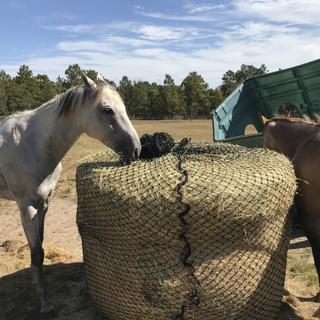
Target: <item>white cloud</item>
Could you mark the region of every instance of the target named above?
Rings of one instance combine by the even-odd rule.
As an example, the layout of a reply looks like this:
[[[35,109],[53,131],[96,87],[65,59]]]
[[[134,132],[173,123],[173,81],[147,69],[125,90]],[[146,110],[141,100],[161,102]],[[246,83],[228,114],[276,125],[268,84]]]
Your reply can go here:
[[[137,23],[129,21],[125,22],[122,22],[106,24],[75,24],[63,25],[43,26],[43,28],[51,30],[51,29],[69,33],[80,34],[87,34],[96,35],[109,33],[112,31],[126,30],[129,31],[136,27]]]
[[[226,6],[221,4],[188,4],[190,5],[186,5],[187,12],[192,14],[195,13],[199,13],[211,11],[216,11],[220,9],[220,10],[226,8]]]
[[[274,35],[279,34],[295,33],[300,32],[298,28],[286,25],[279,25],[267,23],[259,22],[249,21],[239,25],[235,25],[230,28],[230,32],[223,32],[221,35],[227,38],[232,37],[236,39],[243,38],[248,38],[257,40],[263,40]]]
[[[139,46],[137,45],[148,46],[151,44],[156,45],[157,40],[163,42],[167,41],[188,40],[196,38],[198,39],[205,38],[212,36],[212,30],[203,28],[193,27],[171,27],[163,25],[140,24],[131,22],[122,24],[121,23],[105,25],[107,24],[91,24],[69,25],[63,25],[50,27],[69,34],[79,34],[98,37],[102,39],[109,39],[113,42],[117,42],[118,44]],[[132,33],[132,37],[115,35],[119,32]]]
[[[230,69],[237,70],[241,64],[252,64],[258,66],[265,63],[270,71],[275,71],[281,68],[285,68],[290,67],[319,58],[320,48],[320,36],[316,36],[312,33],[308,34],[288,33],[280,33],[267,36],[263,39],[261,38],[257,40],[255,37],[242,39],[229,34],[224,39],[219,48],[211,48],[197,51],[198,57],[202,60],[210,59],[215,61],[215,65],[219,64],[223,68],[222,72]]]
[[[78,33],[82,34],[93,33],[100,33],[103,29],[105,32],[105,30],[108,26],[103,25],[87,24],[79,24],[77,25],[62,25],[58,26],[48,27],[47,28],[57,29],[57,30],[66,32],[71,33]]]
[[[229,69],[237,70],[243,63],[258,66],[265,63],[270,71],[275,71],[281,68],[289,67],[315,59],[319,58],[320,48],[320,37],[311,32],[302,34],[298,32],[283,32],[268,34],[270,26],[264,25],[261,28],[261,35],[257,41],[256,36],[250,37],[238,37],[234,30],[226,32],[222,35],[219,45],[209,46],[205,49],[194,47],[191,51],[178,52],[169,48],[151,46],[147,47],[131,46],[123,46],[121,40],[119,45],[116,38],[114,42],[109,39],[110,43],[104,43],[100,41],[89,41],[61,42],[59,46],[60,54],[55,57],[41,57],[27,60],[20,63],[25,63],[31,67],[34,72],[47,73],[53,78],[60,74],[71,64],[78,63],[84,68],[92,68],[102,73],[108,78],[119,81],[124,74],[131,79],[162,82],[166,73],[171,74],[178,84],[191,71],[198,71],[211,86],[215,87],[221,83],[222,74]],[[254,27],[250,25],[239,26],[239,30],[246,35],[253,34],[246,30]],[[14,69],[10,66],[0,66],[8,71]],[[17,68],[15,64],[15,73]]]
[[[166,56],[167,56],[173,53],[172,51],[161,48],[149,48],[145,49],[137,49],[132,52],[137,56],[144,57],[150,57],[156,60],[160,59],[161,61],[161,57],[165,55]]]
[[[88,60],[78,55],[61,55],[53,57],[40,57],[28,59],[21,61],[17,67],[14,71],[9,74],[16,74],[18,69],[21,64],[25,64],[29,66],[32,70],[34,74],[40,73],[47,74],[51,79],[55,80],[58,75],[64,76],[64,71],[69,65],[78,63],[80,65],[84,65],[88,63]],[[4,70],[9,70],[8,68]]]
[[[69,64],[77,63],[84,68],[92,68],[103,73],[108,78],[118,81],[126,74],[130,79],[162,82],[165,74],[171,74],[178,84],[190,71],[198,71],[213,88],[220,84],[223,73],[229,69],[237,70],[241,64],[266,65],[271,72],[319,58],[320,54],[320,37],[317,23],[320,19],[320,14],[314,0],[299,1],[295,0],[233,0],[233,6],[217,8],[221,14],[216,18],[227,23],[213,24],[208,14],[209,8],[205,9],[208,3],[186,7],[189,13],[181,16],[161,13],[146,13],[143,8],[137,8],[139,14],[146,17],[157,19],[157,23],[120,22],[109,24],[84,24],[56,26],[64,34],[77,34],[76,41],[61,41],[56,44],[56,52],[54,58],[44,54],[33,58],[19,61],[19,66],[23,63],[30,65],[34,72],[47,73],[53,78],[63,73]],[[0,67],[6,70],[16,72],[18,68],[17,63]],[[311,22],[306,28],[304,20]],[[159,20],[175,20],[175,22],[160,21]],[[216,12],[212,4],[211,13]],[[206,28],[201,27],[205,21]],[[184,21],[189,22],[186,27]]]
[[[119,36],[108,36],[104,39],[108,42],[114,43],[120,45],[130,46],[135,47],[156,46],[158,44],[155,42],[143,39],[139,39],[127,37]]]
[[[234,5],[237,11],[242,14],[246,15],[250,15],[256,18],[259,17],[271,21],[284,22],[296,24],[320,24],[320,11],[319,0],[234,0]]]
[[[319,0],[230,0],[228,5],[224,4],[201,3],[199,4],[190,3],[184,6],[186,13],[179,14],[175,14],[159,12],[150,12],[146,11],[142,8],[136,8],[136,13],[145,17],[164,20],[197,22],[210,23],[219,21],[227,24],[233,21],[247,19],[263,19],[266,21],[271,21],[295,24],[320,24],[320,11]]]
[[[164,27],[152,26],[140,26],[136,31],[141,34],[141,37],[145,39],[152,40],[164,41],[165,40],[175,40],[180,39],[183,37],[184,33],[181,29],[176,29]]]
[[[115,50],[115,46],[110,41],[110,43],[102,41],[67,41],[65,42],[61,42],[57,44],[57,48],[63,51],[71,52],[78,51],[99,51],[107,53],[114,52]]]
[[[161,26],[147,25],[143,25],[134,30],[144,39],[155,41],[160,41],[179,40],[183,39],[186,35],[197,35],[198,33],[196,29],[186,28],[173,28]]]
[[[199,22],[211,22],[215,20],[215,18],[209,16],[201,15],[177,15],[161,13],[157,12],[153,12],[137,11],[138,14],[145,17],[157,19],[166,20],[180,21]]]

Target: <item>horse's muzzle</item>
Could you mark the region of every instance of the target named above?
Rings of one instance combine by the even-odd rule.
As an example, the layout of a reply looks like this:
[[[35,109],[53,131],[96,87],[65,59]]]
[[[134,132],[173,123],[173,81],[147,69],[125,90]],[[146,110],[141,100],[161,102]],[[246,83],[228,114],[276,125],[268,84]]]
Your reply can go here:
[[[140,155],[141,150],[141,146],[139,149],[138,147],[134,149],[133,153],[127,155],[121,154],[120,156],[120,160],[123,165],[128,165],[132,163],[134,161],[138,160]]]

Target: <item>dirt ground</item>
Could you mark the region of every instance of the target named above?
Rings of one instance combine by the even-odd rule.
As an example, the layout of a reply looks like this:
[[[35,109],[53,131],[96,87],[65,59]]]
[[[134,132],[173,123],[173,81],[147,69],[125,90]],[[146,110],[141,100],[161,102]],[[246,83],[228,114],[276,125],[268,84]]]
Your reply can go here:
[[[54,198],[47,215],[45,234],[45,272],[50,290],[50,298],[55,307],[55,315],[48,319],[84,319],[88,320],[103,319],[103,317],[95,312],[88,295],[85,282],[84,269],[82,262],[81,242],[76,225],[76,202],[66,199]],[[0,320],[35,320],[40,318],[37,312],[39,308],[28,268],[30,261],[29,252],[25,240],[16,206],[13,202],[1,201],[0,206],[0,218],[2,222],[0,226]],[[299,279],[299,270],[292,270],[293,263],[289,261],[298,261],[306,258],[312,266],[312,260],[307,241],[303,236],[291,241],[291,247],[289,251],[289,260],[286,283],[286,289],[289,293],[284,298],[280,320],[320,319],[319,303],[314,302],[313,298],[317,291],[316,282],[306,283],[306,279]]]
[[[50,299],[55,307],[55,314],[47,319],[67,319],[94,320],[102,318],[95,311],[90,301],[87,291],[82,260],[81,240],[76,225],[76,203],[72,200],[55,198],[52,201],[47,215],[44,242],[45,253],[44,270],[50,290]],[[30,256],[21,225],[17,208],[14,202],[0,201],[0,218],[1,222],[0,229],[0,320],[32,320],[41,319],[38,313],[39,307],[29,270]]]
[[[301,233],[300,236],[291,240],[288,255],[287,269],[285,285],[286,293],[283,300],[284,300],[282,307],[283,313],[280,318],[281,320],[290,319],[302,319],[307,320],[316,319],[320,319],[320,303],[315,301],[315,297],[318,291],[318,281],[309,242]]]

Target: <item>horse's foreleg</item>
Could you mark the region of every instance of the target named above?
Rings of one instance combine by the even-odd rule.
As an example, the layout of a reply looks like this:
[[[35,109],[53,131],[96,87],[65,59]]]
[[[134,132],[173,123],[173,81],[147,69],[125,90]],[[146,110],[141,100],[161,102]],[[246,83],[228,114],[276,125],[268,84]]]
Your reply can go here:
[[[42,247],[44,224],[44,220],[47,209],[47,206],[41,205],[38,209],[31,205],[23,205],[19,206],[21,214],[22,223],[30,249],[31,255],[31,268],[33,276],[33,280],[36,285],[36,291],[41,303],[41,312],[45,313],[49,312],[54,308],[49,304],[47,296],[47,291],[45,279],[43,273],[43,269],[44,251]]]

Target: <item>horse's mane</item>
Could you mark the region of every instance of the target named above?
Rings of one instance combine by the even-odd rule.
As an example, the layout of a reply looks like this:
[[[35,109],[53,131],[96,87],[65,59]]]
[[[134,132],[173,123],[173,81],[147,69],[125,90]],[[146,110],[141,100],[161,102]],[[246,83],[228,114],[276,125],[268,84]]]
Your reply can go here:
[[[115,87],[108,83],[99,82],[95,88],[89,88],[83,84],[71,88],[56,97],[56,101],[59,103],[58,108],[58,117],[66,116],[73,112],[79,103],[83,102],[86,98],[90,97],[95,97],[95,102],[99,101],[101,98],[102,89],[105,87],[108,87],[119,95]]]
[[[272,118],[267,120],[265,123],[265,125],[273,121],[282,121],[292,123],[297,123],[311,125],[320,127],[320,123],[316,122],[317,121],[308,120],[300,118],[292,117],[280,116],[276,116]]]
[[[80,101],[82,101],[90,94],[90,90],[84,85],[79,85],[69,89],[65,92],[61,94],[57,97],[57,100],[59,104],[58,107],[58,117],[66,116],[72,112],[73,112],[76,107]]]

